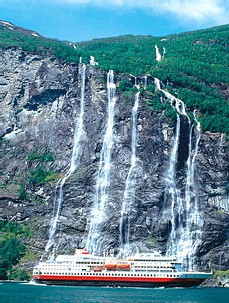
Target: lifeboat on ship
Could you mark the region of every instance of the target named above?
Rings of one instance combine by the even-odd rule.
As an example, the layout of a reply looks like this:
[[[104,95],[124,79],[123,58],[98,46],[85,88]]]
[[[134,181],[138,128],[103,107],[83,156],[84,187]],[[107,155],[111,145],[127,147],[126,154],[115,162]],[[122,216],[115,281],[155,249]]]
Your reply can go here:
[[[117,265],[117,269],[126,270],[130,270],[131,266],[130,264],[126,263],[118,263]]]
[[[104,267],[99,266],[97,267],[92,268],[92,271],[97,272],[102,272],[103,268]]]
[[[117,263],[105,263],[104,266],[107,270],[116,270],[117,268]]]

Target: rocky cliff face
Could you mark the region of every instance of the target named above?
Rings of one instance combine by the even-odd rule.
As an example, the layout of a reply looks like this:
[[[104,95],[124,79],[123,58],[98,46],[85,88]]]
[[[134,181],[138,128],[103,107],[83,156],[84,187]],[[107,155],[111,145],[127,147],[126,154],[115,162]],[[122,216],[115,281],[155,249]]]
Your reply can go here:
[[[183,233],[188,237],[194,237],[189,244],[183,241],[187,245],[194,245],[195,257],[191,260],[201,268],[228,268],[229,229],[228,174],[228,156],[227,143],[223,134],[203,133],[197,143],[198,134],[195,126],[190,138],[190,126],[186,117],[180,116],[180,131],[177,137],[177,123],[173,123],[165,117],[163,113],[150,111],[145,104],[144,98],[140,96],[136,119],[136,161],[131,186],[132,198],[131,205],[122,213],[124,194],[129,171],[131,166],[133,117],[132,112],[136,96],[126,96],[117,89],[114,111],[112,134],[113,143],[110,152],[108,183],[106,187],[106,204],[103,211],[96,215],[102,217],[96,227],[100,234],[96,236],[98,254],[105,249],[114,249],[117,253],[120,248],[120,241],[130,249],[144,249],[156,248],[168,253],[172,244],[181,243]],[[55,213],[57,197],[60,193],[60,185],[70,166],[74,141],[74,131],[79,119],[82,97],[82,65],[67,64],[50,57],[44,57],[40,54],[26,53],[18,49],[9,48],[1,53],[3,65],[3,69],[0,76],[0,88],[2,112],[1,133],[3,150],[2,161],[3,173],[0,177],[3,185],[0,192],[0,199],[2,218],[28,223],[33,231],[33,237],[28,243],[32,252],[41,256],[49,239],[51,219]],[[96,189],[98,185],[98,174],[107,126],[108,108],[107,73],[87,65],[85,79],[83,129],[79,144],[79,151],[76,169],[67,177],[63,185],[63,195],[52,245],[57,249],[68,252],[77,247],[88,245],[88,234],[94,219],[92,211],[95,207]],[[187,211],[187,192],[191,191],[189,209],[195,202],[200,215],[198,232],[193,233],[196,218],[190,219],[192,210]],[[171,186],[168,176],[176,137],[178,139],[174,168],[173,182]],[[194,184],[187,185],[187,175],[188,159],[193,161]],[[34,180],[34,176],[38,178],[39,167],[44,176],[42,181]],[[115,75],[115,82],[117,86],[123,75]],[[178,198],[173,199],[173,190]],[[121,213],[123,226],[120,228]],[[153,84],[153,78],[147,79]],[[139,77],[138,82],[144,84]]]

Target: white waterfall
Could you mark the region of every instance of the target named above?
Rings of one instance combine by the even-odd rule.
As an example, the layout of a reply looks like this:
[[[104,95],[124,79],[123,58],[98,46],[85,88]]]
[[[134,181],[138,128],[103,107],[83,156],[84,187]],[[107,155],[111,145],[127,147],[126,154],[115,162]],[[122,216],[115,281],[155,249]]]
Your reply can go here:
[[[192,145],[193,127],[186,112],[184,102],[181,100],[175,97],[167,91],[160,89],[170,101],[171,105],[177,109],[177,121],[175,137],[169,163],[169,167],[167,176],[167,190],[171,197],[171,230],[167,253],[170,255],[176,255],[179,260],[183,262],[188,269],[193,269],[194,263],[194,257],[199,241],[199,237],[201,233],[201,217],[198,205],[198,195],[196,191],[194,172],[195,160],[197,153],[200,136],[200,125],[197,121],[196,133],[197,131],[194,153],[192,156]],[[185,195],[183,199],[180,190],[177,185],[176,174],[176,169],[177,155],[179,143],[180,127],[180,115],[186,116],[189,124],[189,145],[187,163],[186,176]],[[156,88],[159,88],[158,81],[155,81]]]
[[[192,195],[194,199],[194,203],[190,209],[190,221],[188,222],[191,230],[192,247],[190,247],[190,252],[188,256],[188,265],[189,269],[195,269],[194,266],[194,255],[199,244],[200,244],[203,224],[203,220],[199,205],[198,193],[195,178],[195,161],[198,151],[199,142],[201,137],[201,130],[200,123],[196,120],[195,113],[194,111],[195,122],[196,121],[197,122],[196,129],[196,139],[193,157],[192,156],[191,166],[190,170],[191,170]]]
[[[160,84],[161,82],[158,78],[154,78],[155,91],[156,90],[158,90],[163,92],[166,97],[166,98],[170,100],[170,105],[175,108],[177,112],[181,115],[183,115],[187,117],[187,119],[189,119],[186,112],[185,107],[185,105],[183,101],[175,97],[170,93],[167,91],[162,89]]]
[[[144,89],[146,89],[147,85],[147,75],[145,75],[144,78]]]
[[[184,115],[188,118],[185,108],[185,105],[183,101],[175,97],[170,93],[169,92],[162,89],[160,89],[164,94],[170,101],[171,106],[172,106],[176,109],[179,114]]]
[[[183,262],[186,267],[191,270],[194,266],[194,258],[200,239],[202,224],[201,213],[198,204],[198,195],[195,180],[195,160],[198,150],[198,146],[200,139],[201,131],[199,122],[197,121],[194,113],[194,118],[196,122],[196,139],[194,153],[192,149],[192,139],[194,126],[191,126],[191,122],[186,112],[184,102],[161,88],[159,79],[155,78],[154,77],[155,89],[163,92],[166,97],[170,100],[170,104],[175,108],[178,114],[177,113],[176,133],[175,131],[174,141],[169,161],[169,166],[166,178],[166,189],[167,195],[169,194],[171,198],[171,229],[170,238],[168,242],[167,254],[172,255],[176,255],[179,260]],[[180,189],[177,184],[176,175],[176,166],[178,154],[180,131],[181,124],[180,115],[186,116],[189,124],[189,141],[186,175],[185,194],[183,198]]]
[[[166,50],[164,46],[163,49],[162,59],[164,59],[165,53],[166,55]]]
[[[175,132],[173,144],[169,161],[169,165],[166,177],[166,193],[171,196],[171,230],[170,237],[168,245],[167,253],[170,255],[176,255],[177,251],[177,242],[180,235],[176,225],[180,226],[182,220],[183,212],[183,204],[181,196],[180,190],[177,186],[176,175],[176,166],[177,162],[180,132],[181,123],[180,119],[180,115],[184,115],[187,116],[184,103],[165,90],[161,89],[160,81],[158,78],[154,78],[155,89],[163,92],[164,94],[170,101],[171,106],[175,108],[177,112],[176,132]]]
[[[202,216],[199,207],[198,199],[198,195],[196,187],[195,176],[195,160],[197,155],[199,142],[201,135],[200,123],[196,120],[196,138],[194,151],[192,154],[192,141],[194,125],[190,127],[189,144],[189,154],[187,162],[187,169],[185,193],[185,213],[184,220],[185,224],[180,228],[180,232],[181,236],[177,244],[178,248],[177,253],[178,258],[184,261],[185,267],[190,270],[194,270],[194,265],[195,253],[198,246],[200,242],[201,231],[203,224]]]
[[[170,255],[176,255],[177,251],[177,240],[178,236],[177,231],[177,214],[179,223],[181,220],[183,206],[182,205],[182,201],[180,193],[180,191],[177,187],[176,180],[176,165],[177,161],[178,151],[180,132],[180,117],[177,113],[176,131],[175,133],[173,145],[169,161],[169,167],[167,172],[166,185],[166,190],[169,194],[171,197],[171,230],[168,248],[167,253]]]
[[[155,45],[156,57],[156,61],[161,61],[162,57],[160,53],[157,45]]]
[[[187,165],[186,174],[186,180],[185,191],[184,204],[182,209],[182,213],[183,219],[181,223],[177,228],[178,233],[175,245],[176,245],[175,254],[181,262],[182,260],[185,267],[189,267],[188,262],[189,264],[190,257],[193,252],[191,234],[191,230],[192,226],[191,226],[190,222],[192,211],[192,190],[191,188],[193,180],[191,172],[192,168],[192,143],[193,127],[189,120],[189,140],[188,157],[186,165]]]
[[[79,163],[80,149],[81,145],[80,142],[83,136],[83,129],[84,107],[85,83],[86,65],[82,64],[79,71],[81,75],[81,92],[80,109],[80,113],[76,125],[74,132],[74,140],[71,158],[70,166],[68,170],[65,174],[63,178],[61,178],[57,184],[55,189],[55,193],[53,209],[53,215],[50,226],[49,234],[49,238],[45,248],[46,253],[51,247],[55,246],[55,235],[61,208],[64,198],[63,188],[67,179],[72,175],[76,169]]]
[[[134,86],[139,90],[140,88],[139,84],[138,86],[137,77],[135,76],[130,74],[130,76],[132,76],[134,78],[135,82]]]
[[[158,78],[154,78],[155,91],[156,90],[161,90],[160,81]]]
[[[108,198],[108,194],[109,178],[111,167],[111,158],[113,143],[113,132],[114,118],[116,98],[116,86],[114,82],[114,74],[112,70],[110,70],[107,75],[108,104],[108,114],[105,134],[104,137],[103,144],[100,156],[100,161],[98,173],[96,183],[96,190],[95,199],[91,214],[91,220],[87,240],[86,245],[86,249],[92,253],[96,254],[100,254],[100,234],[103,223],[105,219],[106,213],[106,205]]]
[[[120,224],[119,229],[120,233],[119,235],[120,251],[120,255],[128,255],[129,249],[130,232],[131,224],[130,219],[131,221],[131,210],[133,207],[135,199],[136,172],[136,154],[137,132],[137,118],[139,99],[140,91],[135,96],[135,101],[134,105],[132,109],[132,130],[131,153],[131,162],[129,171],[126,180],[121,212]]]

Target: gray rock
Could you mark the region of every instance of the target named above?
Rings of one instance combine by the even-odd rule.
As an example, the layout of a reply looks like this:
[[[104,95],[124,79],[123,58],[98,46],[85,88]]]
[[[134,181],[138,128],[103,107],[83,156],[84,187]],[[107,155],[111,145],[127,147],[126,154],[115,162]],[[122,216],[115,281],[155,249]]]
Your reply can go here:
[[[30,223],[34,236],[27,243],[33,252],[42,255],[48,239],[48,234],[53,211],[53,204],[56,186],[55,182],[33,187],[29,182],[30,172],[42,164],[47,171],[55,171],[57,176],[56,182],[66,173],[69,167],[73,144],[74,129],[79,115],[81,82],[78,66],[64,63],[50,57],[44,57],[40,54],[25,53],[18,49],[10,48],[3,51],[4,74],[1,78],[1,102],[3,117],[1,132],[3,146],[2,169],[1,181],[6,184],[0,192],[0,206],[4,219]],[[132,247],[145,249],[156,248],[165,252],[171,230],[170,201],[165,202],[166,181],[166,173],[174,136],[174,126],[159,112],[153,112],[149,110],[142,99],[140,99],[137,128],[137,169],[135,187],[135,198],[130,217],[130,239]],[[87,66],[86,77],[84,135],[81,141],[80,164],[64,185],[63,191],[64,197],[57,226],[56,237],[60,250],[67,252],[77,247],[83,247],[88,234],[91,211],[95,198],[95,186],[107,115],[106,72]],[[205,269],[211,267],[225,269],[229,266],[228,246],[229,236],[228,171],[228,152],[226,138],[222,134],[202,133],[196,160],[195,178],[198,191],[198,198],[204,222],[201,241],[196,254],[196,261],[199,267]],[[130,165],[131,155],[131,111],[135,97],[128,101],[123,93],[117,92],[117,102],[114,119],[114,146],[112,152],[112,165],[109,178],[108,199],[104,221],[100,235],[104,249],[109,248],[118,249],[119,243],[120,214],[126,180]],[[182,197],[184,194],[184,180],[186,176],[187,144],[187,123],[183,120],[180,142],[178,174]],[[55,159],[49,162],[29,161],[27,156],[33,151],[47,150],[55,155]],[[21,200],[19,193],[20,183],[25,185],[28,200]],[[115,80],[120,80],[123,75],[117,75]],[[24,60],[20,59],[23,53]]]

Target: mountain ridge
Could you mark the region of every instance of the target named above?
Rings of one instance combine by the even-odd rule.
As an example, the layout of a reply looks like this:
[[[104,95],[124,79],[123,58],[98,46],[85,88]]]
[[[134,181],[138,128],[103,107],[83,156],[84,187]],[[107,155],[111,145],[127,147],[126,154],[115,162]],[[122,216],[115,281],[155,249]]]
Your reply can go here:
[[[229,59],[228,43],[229,39],[229,25],[224,25],[207,29],[160,37],[146,36],[137,36],[131,35],[98,39],[94,39],[90,41],[76,43],[44,38],[32,36],[30,31],[24,36],[20,33],[15,33],[10,30],[0,25],[2,38],[0,44],[0,48],[11,47],[13,46],[20,47],[26,51],[40,51],[58,58],[66,62],[78,63],[80,59],[86,63],[90,64],[90,56],[93,56],[98,64],[98,68],[105,70],[113,69],[117,73],[131,74],[138,76],[149,74],[160,79],[164,84],[166,89],[174,94],[185,102],[191,112],[195,109],[199,111],[199,117],[203,131],[207,131],[229,133],[229,76],[227,71]],[[164,51],[165,53],[161,61],[156,61],[155,46],[156,44],[161,55]]]
[[[25,43],[38,40],[42,43],[35,45],[39,51],[28,51],[16,46],[2,48],[0,53],[2,66],[0,77],[2,115],[1,126],[1,141],[2,146],[0,179],[2,185],[0,189],[1,228],[4,259],[0,259],[0,275],[6,278],[9,271],[16,276],[13,267],[20,259],[19,268],[31,269],[38,260],[47,253],[45,249],[49,239],[53,215],[56,210],[57,194],[61,193],[62,201],[52,242],[60,253],[73,252],[76,247],[84,247],[93,213],[101,158],[108,149],[110,162],[106,166],[111,171],[105,181],[107,200],[102,219],[98,222],[99,252],[111,249],[118,250],[122,244],[130,244],[129,249],[157,249],[163,252],[176,252],[178,246],[181,254],[187,251],[180,249],[190,238],[193,244],[188,246],[187,261],[200,269],[228,269],[229,222],[228,187],[228,143],[224,134],[201,131],[199,123],[210,116],[222,113],[215,106],[221,110],[221,102],[226,102],[226,98],[219,98],[218,82],[211,89],[211,78],[201,80],[190,74],[184,74],[184,65],[175,66],[176,52],[184,54],[184,47],[174,49],[174,43],[167,47],[163,59],[156,55],[156,45],[162,56],[165,41],[150,40],[150,66],[151,76],[144,74],[139,77],[115,71],[113,82],[107,83],[108,72],[101,68],[101,61],[89,48],[78,54],[74,46],[51,41],[44,45],[42,39],[27,33],[31,39],[27,40],[20,36]],[[129,67],[133,69],[132,58],[143,58],[144,48],[137,38],[130,39],[135,39],[133,44],[120,44],[110,53],[110,43],[104,50],[93,44],[94,50],[109,55],[110,61],[104,60],[111,67],[120,49],[126,47],[126,55],[122,52],[124,63],[130,63]],[[63,57],[59,58],[50,49],[51,45],[64,50],[78,60],[80,55],[85,55],[84,61],[88,60],[87,54],[94,55],[99,66],[66,61]],[[106,148],[105,134],[109,123],[108,115],[109,105],[108,88],[115,89],[115,106],[113,112],[112,147]],[[83,125],[80,140],[77,167],[70,176],[68,172],[73,159],[74,147],[82,101],[84,105]],[[204,45],[200,43],[194,44],[194,55],[199,54],[205,59],[205,48],[214,47],[216,42]],[[131,207],[122,204],[125,191],[131,184]],[[133,111],[137,95],[139,100],[135,119]],[[136,156],[136,165],[129,174],[132,162]],[[202,98],[203,103],[198,103],[197,95]],[[189,102],[190,94],[196,103]],[[220,56],[213,55],[217,63]],[[199,73],[199,65],[193,71]],[[114,67],[118,69],[118,60]],[[210,115],[204,117],[204,111]],[[131,146],[135,140],[135,149]],[[63,185],[60,193],[60,181]],[[120,213],[122,217],[120,228]],[[14,250],[15,245],[19,251]]]

